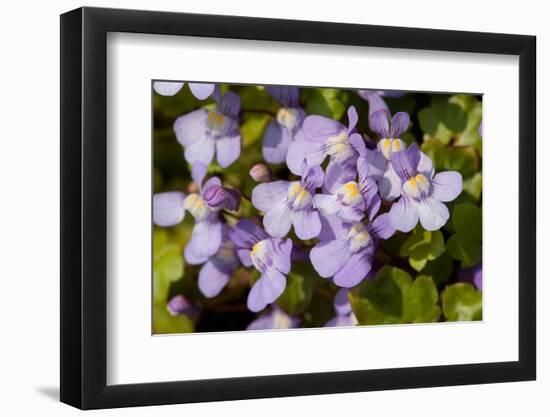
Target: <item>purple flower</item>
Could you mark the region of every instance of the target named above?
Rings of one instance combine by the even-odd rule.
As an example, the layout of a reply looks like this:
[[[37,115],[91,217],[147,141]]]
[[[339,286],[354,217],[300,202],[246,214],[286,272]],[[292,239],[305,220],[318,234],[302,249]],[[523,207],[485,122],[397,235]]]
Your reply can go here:
[[[216,110],[207,110],[203,108],[193,111],[176,119],[173,128],[179,143],[185,147],[184,154],[186,161],[193,165],[198,162],[209,165],[216,152],[218,164],[224,168],[228,167],[239,157],[241,150],[241,138],[238,117],[241,103],[238,95],[228,90],[221,99],[216,89],[214,97],[218,104]]]
[[[404,112],[397,112],[390,120],[390,115],[388,111],[384,109],[380,109],[371,114],[369,118],[371,129],[379,134],[380,140],[377,145],[378,150],[385,159],[370,160],[380,167],[380,163],[384,163],[384,170],[381,177],[377,179],[380,194],[384,200],[392,201],[400,195],[401,181],[390,163],[392,153],[398,152],[406,149],[406,143],[398,138],[402,133],[406,131],[410,122],[410,118],[408,114]]]
[[[300,319],[298,318],[287,314],[275,305],[274,305],[269,313],[264,314],[250,323],[247,328],[247,330],[259,330],[282,329],[287,329],[299,327]]]
[[[287,87],[271,86],[267,88],[267,92],[283,106],[277,112],[276,119],[267,126],[263,139],[263,146],[262,150],[264,158],[267,162],[275,164],[284,162],[290,144],[299,133],[303,122],[306,116],[305,112],[299,103],[299,91],[297,87]]]
[[[220,180],[216,177],[211,178],[203,185],[202,183],[207,169],[205,165],[198,163],[192,167],[192,177],[199,190],[199,193],[192,193],[186,196],[180,192],[169,192],[154,194],[153,199],[153,220],[156,225],[164,227],[176,225],[182,221],[187,210],[195,219],[195,223],[190,241],[185,249],[185,259],[191,263],[201,263],[200,259],[213,255],[220,246],[222,234],[222,225],[215,210],[207,205],[204,199],[204,191],[214,185],[221,186]]]
[[[482,264],[480,263],[468,268],[460,269],[458,272],[458,281],[470,283],[475,286],[478,290],[482,290]]]
[[[191,264],[204,264],[201,268],[199,272],[198,286],[202,294],[209,298],[217,296],[227,284],[232,274],[239,265],[239,261],[236,252],[236,246],[229,238],[229,227],[222,223],[222,240],[220,245],[215,254],[202,258],[194,257],[188,262]]]
[[[396,91],[374,90],[358,90],[357,93],[358,95],[369,103],[369,125],[374,132],[374,130],[370,122],[370,118],[373,113],[381,109],[384,109],[389,112],[389,108],[384,100],[384,97],[392,97],[396,98],[401,97],[407,93],[404,92]]]
[[[181,315],[185,315],[192,319],[196,318],[198,311],[196,307],[182,295],[176,295],[168,302],[167,307],[168,312],[173,316]]]
[[[304,121],[302,128],[304,136],[291,143],[286,160],[288,168],[296,175],[301,175],[305,166],[321,165],[325,158],[329,155],[330,159],[325,176],[326,181],[325,186],[327,190],[331,192],[337,187],[355,178],[357,157],[366,149],[364,141],[360,134],[353,132],[358,120],[358,116],[354,107],[350,106],[348,110],[349,125],[347,127],[332,119],[317,115],[308,116]]]
[[[252,204],[259,210],[264,212],[263,224],[267,232],[274,237],[281,238],[287,235],[293,224],[296,235],[303,240],[311,239],[317,236],[321,229],[321,223],[318,211],[313,206],[312,202],[315,189],[323,185],[323,171],[319,166],[309,167],[302,177],[301,181],[276,181],[257,185],[252,192]]]
[[[320,237],[321,242],[311,249],[310,258],[314,268],[321,277],[326,278],[332,277],[335,284],[341,287],[350,288],[362,281],[369,273],[372,267],[372,259],[381,239],[387,239],[395,233],[395,229],[388,223],[388,214],[381,214],[375,218],[372,223],[365,224],[361,222],[351,223],[345,223],[335,216],[326,216],[323,224],[324,228]]]
[[[229,188],[228,188],[215,184],[204,190],[204,199],[207,205],[212,208],[217,210],[224,209],[235,211],[239,209],[241,195],[239,191]]]
[[[405,152],[392,152],[391,157],[391,163],[400,179],[401,185],[401,196],[392,206],[389,212],[389,219],[392,226],[396,229],[403,232],[409,232],[415,227],[419,220],[424,229],[431,231],[440,229],[447,221],[449,217],[448,208],[441,202],[448,202],[453,200],[462,192],[462,177],[460,173],[453,171],[441,172],[434,176],[433,163],[425,154],[421,153],[416,144],[412,144]]]
[[[291,239],[278,239],[272,238],[262,229],[250,220],[242,218],[230,233],[231,240],[236,244],[238,257],[243,265],[247,267],[253,266],[260,272],[261,276],[254,284],[249,293],[247,303],[249,309],[254,312],[260,311],[273,302],[282,294],[286,286],[286,275],[291,271],[291,253],[293,244]]]
[[[369,220],[372,220],[379,210],[381,203],[375,178],[370,176],[372,170],[366,162],[371,155],[375,155],[376,153],[367,149],[364,153],[364,156],[358,158],[357,170],[359,179],[358,182],[351,181],[338,187],[334,193],[330,194],[319,194],[314,197],[313,202],[314,207],[318,208],[324,215],[335,215],[345,221],[351,222],[361,220],[367,212]]]
[[[351,326],[355,326],[358,322],[353,312],[350,304],[348,298],[348,289],[342,287],[336,294],[333,303],[334,309],[336,313],[334,317],[326,323],[324,327],[332,327]]]
[[[159,95],[166,96],[172,96],[178,93],[184,86],[184,82],[171,82],[157,81],[153,83],[153,88]],[[188,83],[190,91],[196,98],[200,100],[204,100],[210,96],[211,96],[215,89],[215,84],[207,83]]]

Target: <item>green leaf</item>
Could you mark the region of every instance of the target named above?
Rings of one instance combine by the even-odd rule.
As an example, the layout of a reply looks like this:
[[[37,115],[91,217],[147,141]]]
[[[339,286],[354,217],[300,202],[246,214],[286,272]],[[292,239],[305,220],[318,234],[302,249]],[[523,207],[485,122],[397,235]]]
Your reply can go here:
[[[180,315],[172,316],[167,310],[165,306],[157,306],[154,307],[153,314],[153,333],[156,334],[179,333],[190,333],[194,332],[194,324],[192,320],[185,315]]]
[[[153,237],[153,294],[154,302],[161,304],[166,303],[169,290],[171,283],[178,280],[183,276],[184,268],[183,255],[180,247],[176,244],[168,243],[168,238],[166,230],[162,229],[155,229]]]
[[[310,262],[294,262],[291,271],[287,276],[287,284],[285,290],[282,295],[278,298],[277,303],[284,311],[292,315],[298,315],[303,313],[307,308],[312,298],[314,280],[320,278],[315,271]]]
[[[473,240],[469,240],[463,235],[457,233],[451,236],[447,242],[447,252],[455,259],[462,261],[461,264],[463,268],[472,266],[480,262],[482,257],[482,247],[480,243]]]
[[[395,267],[385,266],[376,274],[375,280],[365,280],[348,294],[354,313],[360,324],[385,324],[431,322],[439,320],[440,313],[437,305],[438,295],[435,285],[430,277],[423,276],[414,281],[407,272]]]
[[[470,239],[476,239],[481,242],[482,236],[482,213],[480,208],[475,205],[467,203],[455,205],[453,212],[452,219],[454,230],[459,233]]]
[[[479,171],[471,177],[463,180],[463,191],[472,197],[477,201],[480,199],[482,191],[482,175]]]
[[[306,107],[307,114],[315,114],[320,115],[337,120],[340,120],[344,114],[346,109],[343,103],[338,97],[338,89],[312,89],[310,92]]]
[[[267,125],[271,121],[271,117],[267,114],[250,113],[243,116],[243,122],[241,128],[241,132],[243,144],[243,147],[246,148],[256,143],[262,138]]]
[[[430,139],[421,144],[421,150],[431,158],[434,164],[436,171],[442,171],[451,170],[458,171],[466,178],[470,177],[478,172],[480,163],[478,154],[472,146],[446,146],[436,139]]]
[[[453,261],[449,254],[445,252],[439,257],[432,261],[428,261],[426,265],[422,271],[423,275],[430,276],[436,285],[440,286],[439,285],[448,281],[454,270],[453,265]]]
[[[482,320],[482,293],[474,288],[471,284],[465,283],[456,283],[446,288],[442,294],[442,300],[443,312],[448,321],[465,321]]]
[[[416,270],[420,271],[425,267],[427,262],[435,259],[441,255],[445,250],[445,245],[443,236],[440,231],[427,231],[419,227],[417,227],[403,245],[400,252],[400,256],[404,257],[408,257],[410,265]]]
[[[431,277],[420,275],[414,281],[406,298],[406,302],[404,304],[404,321],[414,323],[434,322],[438,320],[441,314],[441,309],[437,306],[438,296],[438,291]]]
[[[453,258],[462,261],[462,267],[470,267],[480,262],[482,257],[482,216],[481,209],[475,205],[467,203],[463,203],[455,205],[452,216],[452,222],[455,233],[451,236],[447,242],[447,251]]]

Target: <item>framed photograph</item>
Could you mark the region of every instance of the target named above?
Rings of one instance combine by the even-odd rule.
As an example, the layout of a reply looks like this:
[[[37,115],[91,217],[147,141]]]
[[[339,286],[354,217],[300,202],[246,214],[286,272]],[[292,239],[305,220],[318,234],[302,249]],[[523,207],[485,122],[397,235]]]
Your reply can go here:
[[[61,15],[61,402],[86,409],[532,380],[536,377],[535,266],[536,241],[535,36],[110,9],[82,8]]]

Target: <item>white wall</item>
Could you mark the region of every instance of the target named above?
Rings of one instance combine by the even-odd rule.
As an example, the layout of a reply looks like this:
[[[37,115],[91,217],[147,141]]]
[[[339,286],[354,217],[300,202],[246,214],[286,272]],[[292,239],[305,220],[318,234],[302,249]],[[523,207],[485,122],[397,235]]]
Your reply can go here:
[[[0,346],[0,409],[3,415],[30,415],[34,411],[44,415],[74,415],[76,410],[58,403],[58,362],[59,186],[59,13],[81,6],[78,1],[60,0],[55,4],[47,2],[4,2],[0,26],[2,85],[0,99],[1,141],[4,146],[0,152],[0,174],[3,198],[0,207],[1,282],[0,311],[2,334]],[[539,213],[548,212],[550,203],[547,191],[543,194],[544,181],[550,181],[550,167],[541,157],[550,147],[542,138],[550,134],[550,129],[541,116],[549,111],[550,83],[542,76],[550,74],[550,31],[543,2],[531,0],[495,3],[466,0],[456,0],[452,2],[395,0],[384,2],[356,2],[345,0],[322,3],[291,0],[269,2],[238,0],[216,0],[189,2],[163,0],[87,1],[88,6],[117,7],[288,18],[468,30],[534,34],[538,36]],[[546,355],[550,342],[550,303],[544,303],[550,289],[548,264],[539,261],[538,312],[538,382],[337,395],[173,406],[97,412],[94,415],[219,415],[328,415],[351,413],[358,415],[460,416],[495,415],[549,415],[550,405],[547,396],[550,391],[550,365]],[[549,225],[548,216],[539,216],[539,234],[538,257],[542,261],[550,248],[548,239]]]

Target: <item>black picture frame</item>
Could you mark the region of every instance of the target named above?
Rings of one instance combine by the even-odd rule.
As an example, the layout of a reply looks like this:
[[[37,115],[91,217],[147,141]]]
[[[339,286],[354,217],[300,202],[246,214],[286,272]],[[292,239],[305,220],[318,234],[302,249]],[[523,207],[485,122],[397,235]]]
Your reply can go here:
[[[536,110],[536,37],[530,36],[349,24],[111,9],[85,7],[61,15],[61,364],[61,401],[82,409],[104,408],[320,394],[532,380],[536,378]],[[108,32],[121,32],[277,41],[514,55],[519,56],[519,294],[519,361],[507,362],[351,371],[119,385],[107,386],[107,179],[106,42]]]

